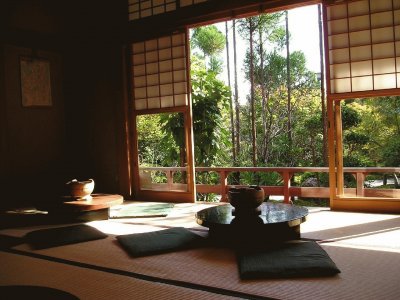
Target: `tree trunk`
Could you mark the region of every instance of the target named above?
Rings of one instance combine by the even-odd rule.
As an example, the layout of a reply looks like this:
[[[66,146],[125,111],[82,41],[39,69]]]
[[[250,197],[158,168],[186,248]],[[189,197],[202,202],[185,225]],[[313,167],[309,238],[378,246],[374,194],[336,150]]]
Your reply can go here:
[[[233,39],[233,43],[234,65],[234,91],[235,110],[236,118],[235,122],[236,130],[236,157],[239,158],[240,154],[240,108],[238,92],[237,66],[237,55],[236,32],[236,21],[234,20],[232,21]],[[239,184],[240,182],[240,173],[236,172],[233,176],[233,184]],[[238,166],[238,161],[234,161],[234,166]]]
[[[236,22],[237,21],[233,20],[233,37],[234,65],[234,80],[235,100],[236,120],[236,151],[237,157],[239,156],[240,152],[240,108],[238,92],[237,61],[237,54],[236,33],[236,25],[235,27]]]
[[[257,155],[256,128],[255,119],[256,121],[255,110],[255,97],[254,74],[254,64],[253,41],[253,36],[255,29],[254,22],[255,21],[250,18],[249,20],[250,24],[249,36],[250,58],[250,83],[251,93],[250,97],[251,107],[251,120],[252,142],[252,162],[254,167],[258,166],[257,165]]]
[[[289,149],[288,156],[289,154],[288,160],[289,166],[291,166],[293,161],[291,156],[292,138],[291,117],[291,81],[290,62],[290,58],[289,37],[289,28],[288,15],[288,11],[285,11],[286,29],[286,38],[287,70],[287,123],[288,145],[288,151]]]
[[[230,114],[231,128],[231,132],[232,152],[233,164],[234,166],[237,160],[236,156],[235,141],[235,132],[233,106],[233,99],[231,94],[230,96],[230,103],[229,101],[230,109]],[[232,89],[231,87],[230,72],[230,65],[229,44],[228,23],[226,20],[225,24],[226,44],[227,64],[228,85],[231,92]]]
[[[262,101],[262,114],[263,134],[264,138],[263,140],[262,151],[263,155],[262,159],[264,163],[267,163],[265,153],[267,153],[267,150],[266,150],[268,146],[266,136],[267,127],[266,122],[266,95],[264,81],[264,56],[262,28],[260,25],[258,29],[259,31],[259,40],[260,62],[260,70],[261,68],[260,77],[260,81]]]
[[[318,14],[319,36],[320,59],[320,69],[321,73],[320,77],[321,87],[321,107],[323,131],[323,165],[326,166],[328,165],[327,142],[327,119],[326,115],[325,84],[324,59],[323,42],[322,17],[321,15],[322,13],[322,4],[318,4]]]

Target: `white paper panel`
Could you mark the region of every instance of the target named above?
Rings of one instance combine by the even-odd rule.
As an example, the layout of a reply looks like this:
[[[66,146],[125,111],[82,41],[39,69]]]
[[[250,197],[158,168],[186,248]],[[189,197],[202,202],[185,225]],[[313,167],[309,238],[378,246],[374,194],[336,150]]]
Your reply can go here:
[[[144,42],[140,42],[138,43],[134,43],[132,47],[133,54],[134,53],[139,53],[144,52]]]
[[[167,60],[165,61],[161,61],[159,64],[160,68],[160,72],[165,72],[172,71],[172,64],[171,60]]]
[[[176,106],[180,106],[187,105],[187,94],[179,94],[175,96],[175,104]]]
[[[164,96],[162,97],[161,98],[161,107],[165,108],[166,107],[173,107],[174,105],[174,97],[172,96]]]
[[[136,65],[138,66],[134,66],[133,71],[134,76],[141,76],[145,75],[145,71],[146,69],[145,65]]]
[[[160,98],[156,97],[157,98],[149,98],[148,101],[148,107],[149,109],[153,109],[160,108]]]
[[[328,33],[329,35],[345,33],[348,32],[348,24],[347,19],[340,19],[338,20],[329,21],[328,24]]]
[[[391,10],[392,10],[392,0],[372,0],[371,2],[370,0],[370,5],[371,13],[384,11]]]
[[[185,60],[181,58],[179,59],[173,59],[173,70],[180,70],[185,68]]]
[[[331,65],[330,70],[331,74],[331,78],[337,78],[350,77],[350,64],[348,63],[344,63],[346,64],[341,64]]]
[[[134,87],[142,87],[146,86],[146,76],[136,76],[138,77],[134,77]]]
[[[348,5],[348,11],[349,17],[354,16],[369,14],[369,4],[368,0],[362,0],[364,1],[349,2]]]
[[[186,82],[181,82],[179,83],[174,83],[174,93],[177,94],[182,94],[186,93]]]
[[[166,10],[167,12],[172,11],[176,9],[176,4],[174,3],[172,4],[167,4],[166,6]]]
[[[372,75],[372,61],[360,61],[362,62],[357,62],[351,63],[351,75],[352,77],[359,76]]]
[[[346,79],[341,79],[331,80],[331,85],[332,93],[339,93],[350,92],[351,90],[351,82],[349,78],[344,78]]]
[[[390,57],[394,57],[395,55],[395,46],[393,42],[390,43],[376,44],[372,46],[373,58],[376,59],[380,59]]]
[[[146,1],[141,1],[141,9],[147,9],[151,7],[151,0],[144,0]]]
[[[396,88],[396,75],[394,74],[387,74],[385,75],[380,75],[374,76],[374,83],[375,89],[389,89]]]
[[[346,4],[338,4],[340,5],[331,6],[329,10],[328,11],[328,20],[336,19],[347,18],[347,9]]]
[[[146,97],[146,88],[144,87],[142,88],[135,88],[134,91],[135,95],[135,99],[147,98]]]
[[[159,96],[159,87],[158,85],[156,86],[148,86],[147,89],[147,96],[148,98],[157,97]]]
[[[169,36],[167,37],[162,37],[158,39],[159,43],[159,48],[162,49],[168,48],[168,50],[171,46],[171,37]]]
[[[159,7],[154,7],[153,10],[153,15],[161,14],[165,12],[165,10],[164,6],[157,6]]]
[[[385,28],[372,29],[372,43],[380,43],[392,41],[394,40],[394,36],[393,27],[389,27],[388,29],[387,27]]]
[[[333,35],[329,37],[328,36],[329,40],[330,49],[334,49],[348,47],[349,45],[349,38],[347,33],[344,34],[341,34]]]
[[[137,54],[133,56],[134,63],[135,65],[144,64],[145,62],[145,56],[142,52],[141,54]]]
[[[357,46],[366,45],[371,43],[371,34],[370,30],[367,30],[363,31],[352,32],[349,34],[350,42],[350,46]]]
[[[362,16],[353,17],[349,18],[349,31],[355,31],[366,30],[370,28],[370,16],[368,15],[360,15]]]
[[[394,18],[394,25],[400,25],[400,10],[396,10],[393,12]]]
[[[146,62],[148,63],[153,62],[157,62],[158,60],[158,51],[149,51],[151,52],[146,52]]]
[[[140,99],[142,100],[136,100],[135,103],[135,109],[138,110],[142,110],[147,108],[147,101],[144,99]]]
[[[330,62],[330,63],[335,64],[345,63],[350,61],[349,53],[349,49],[345,48],[347,49],[342,49],[332,50],[329,52]]]
[[[365,91],[372,90],[373,88],[373,77],[371,76],[367,76],[365,77],[358,77],[352,78],[352,91]]]
[[[180,70],[178,71],[174,71],[173,73],[175,82],[186,81],[186,74],[185,70]]]
[[[146,73],[149,74],[155,74],[159,72],[158,65],[158,63],[148,63],[150,64],[146,64]]]
[[[157,50],[158,48],[157,40],[150,40],[145,42],[145,47],[146,51],[148,51]]]
[[[141,10],[141,18],[148,17],[152,15],[152,11],[151,9],[147,9],[145,10]]]
[[[392,11],[387,11],[385,12],[373,14],[371,16],[371,25],[373,28],[389,26],[391,27],[393,23],[393,15]]]
[[[159,52],[159,59],[162,60],[166,60],[171,58],[171,49],[169,48],[165,49],[161,49]]]
[[[158,85],[159,83],[159,75],[157,74],[153,74],[151,75],[147,75],[147,85]]]
[[[393,58],[388,59],[374,60],[374,74],[378,74],[393,73],[395,72],[395,59]]]
[[[159,74],[160,78],[160,84],[172,83],[173,82],[172,77],[172,72],[164,72]]]
[[[165,85],[160,85],[160,92],[161,94],[159,95],[164,96],[169,95],[173,95],[173,85],[171,84],[163,84]]]
[[[368,45],[366,46],[362,46],[354,47],[350,48],[351,61],[355,61],[368,60],[372,59],[371,46],[372,45]]]

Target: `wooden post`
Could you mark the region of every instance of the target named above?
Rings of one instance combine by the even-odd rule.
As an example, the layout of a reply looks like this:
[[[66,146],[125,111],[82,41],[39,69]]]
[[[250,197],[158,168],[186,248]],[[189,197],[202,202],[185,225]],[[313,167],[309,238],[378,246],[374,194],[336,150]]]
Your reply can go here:
[[[366,175],[365,173],[359,173],[359,171],[356,175],[357,185],[356,192],[356,196],[359,197],[363,197],[364,195],[364,182]]]
[[[337,195],[343,196],[344,192],[344,186],[343,163],[343,140],[342,123],[341,108],[340,101],[336,101],[335,104],[335,115],[336,137],[336,143],[337,173]]]
[[[283,189],[284,203],[289,204],[291,203],[290,198],[290,194],[291,178],[293,174],[292,173],[288,171],[283,171],[285,172],[280,173],[282,177],[284,182]]]
[[[228,202],[227,193],[227,174],[229,174],[225,171],[220,171],[219,173],[220,177],[221,193],[221,202]]]

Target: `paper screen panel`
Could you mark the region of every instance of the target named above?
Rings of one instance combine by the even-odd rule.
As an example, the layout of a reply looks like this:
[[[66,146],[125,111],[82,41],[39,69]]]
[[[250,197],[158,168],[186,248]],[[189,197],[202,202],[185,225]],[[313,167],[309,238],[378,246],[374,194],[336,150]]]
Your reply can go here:
[[[346,96],[351,97],[353,92],[368,91],[376,91],[399,88],[399,80],[400,34],[400,0],[357,0],[344,2],[327,6],[326,16],[328,51],[330,94],[350,93]]]
[[[177,6],[177,0],[128,0],[128,16],[130,21],[164,13],[176,10]]]
[[[188,104],[188,95],[186,44],[186,37],[185,33],[172,34],[173,35],[136,43],[132,44],[132,73],[134,109],[138,110],[164,108],[170,107],[183,106]]]

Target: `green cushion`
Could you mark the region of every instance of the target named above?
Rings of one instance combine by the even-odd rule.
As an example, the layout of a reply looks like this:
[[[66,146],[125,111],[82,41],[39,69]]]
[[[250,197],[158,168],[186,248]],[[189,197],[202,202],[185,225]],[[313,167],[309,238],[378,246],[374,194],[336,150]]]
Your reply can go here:
[[[42,249],[64,245],[83,242],[93,240],[105,238],[107,237],[107,235],[96,229],[90,226],[81,224],[79,225],[75,225],[64,227],[53,228],[47,229],[43,229],[30,232],[25,235],[25,240],[35,249]]]
[[[198,246],[206,239],[182,227],[177,227],[158,231],[151,232],[122,235],[116,237],[118,241],[122,246],[130,255],[135,257],[162,253],[185,249]]]
[[[315,242],[309,242],[297,241],[295,242],[289,242],[272,248],[254,252],[243,252],[238,254],[238,259],[239,271],[241,279],[277,278],[308,277],[312,277],[331,276],[341,272],[325,251]]]

